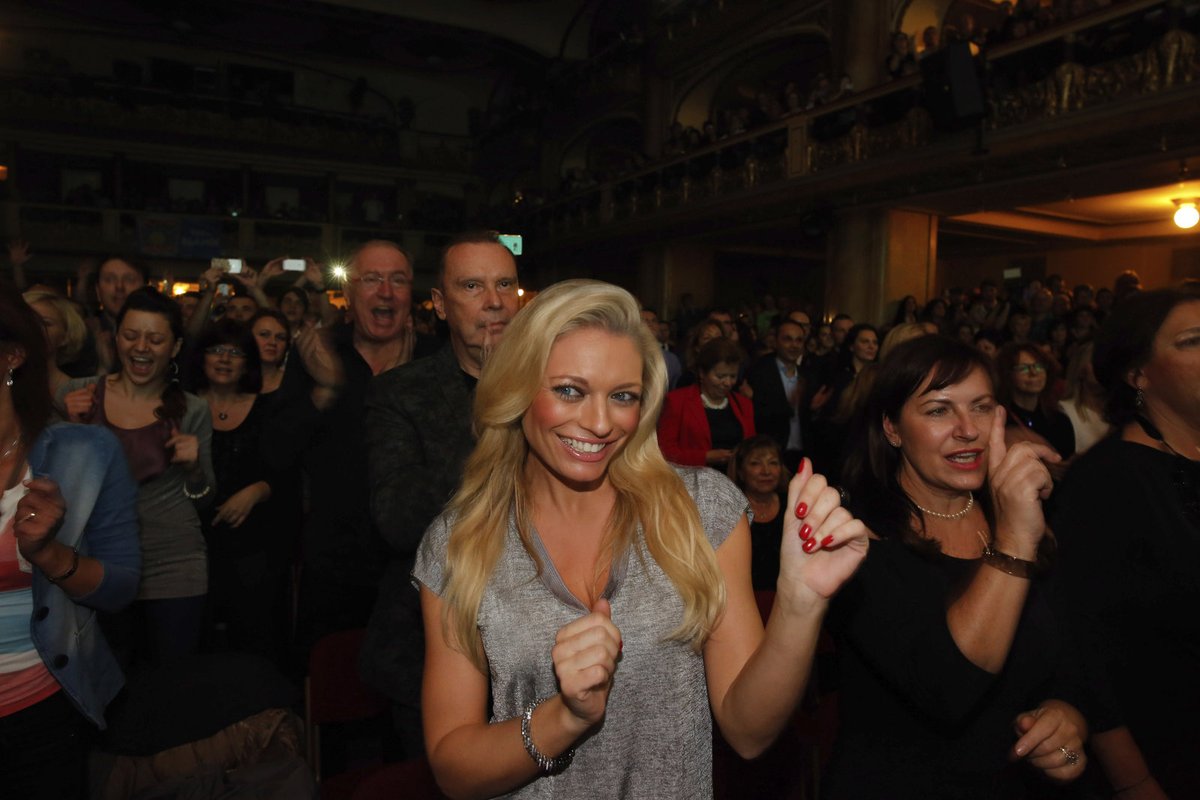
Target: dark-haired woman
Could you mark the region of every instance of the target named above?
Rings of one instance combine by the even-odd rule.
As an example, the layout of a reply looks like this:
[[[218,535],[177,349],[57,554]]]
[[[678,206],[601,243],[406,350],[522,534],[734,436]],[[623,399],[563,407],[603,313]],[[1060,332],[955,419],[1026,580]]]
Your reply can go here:
[[[709,466],[724,470],[737,443],[755,434],[752,403],[749,399],[733,390],[737,381],[742,352],[735,342],[724,337],[711,340],[701,347],[695,361],[695,371],[699,379],[699,384],[674,390],[667,394],[658,425],[658,442],[667,460],[680,465]]]
[[[1080,616],[1087,663],[1098,668],[1097,682],[1102,703],[1093,720],[1093,749],[1117,799],[1200,797],[1200,739],[1196,723],[1200,714],[1200,526],[1200,295],[1175,290],[1156,290],[1129,296],[1115,306],[1094,343],[1094,373],[1108,394],[1106,415],[1118,434],[1096,444],[1076,461],[1060,490],[1053,523],[1060,542],[1060,595]]]
[[[49,363],[41,320],[12,290],[0,289],[0,776],[0,794],[6,797],[57,800],[85,797],[89,729],[105,726],[104,711],[125,681],[95,620],[96,610],[116,611],[131,602],[136,594],[140,567],[135,506],[136,489],[116,439],[105,430],[76,425],[49,425],[51,402],[47,373]]]
[[[138,486],[138,506],[143,564],[138,600],[119,631],[132,640],[124,643],[138,655],[162,662],[195,652],[199,640],[207,582],[206,554],[197,510],[210,504],[215,486],[210,457],[211,429],[208,405],[198,397],[184,392],[174,377],[179,371],[174,360],[181,346],[183,329],[179,305],[150,287],[131,292],[116,318],[115,347],[120,370],[111,376],[73,380],[62,389],[69,420],[105,426],[118,436]]]
[[[279,310],[286,320],[292,334],[298,333],[304,321],[309,309],[309,300],[305,290],[297,287],[289,287],[280,295],[278,303]]]
[[[749,501],[752,513],[751,526],[751,579],[754,590],[775,590],[779,571],[779,555],[787,493],[787,477],[779,444],[769,436],[757,435],[742,441],[734,451],[729,470],[730,476]]]
[[[272,484],[278,482],[266,467],[261,450],[261,433],[269,412],[270,401],[257,394],[261,386],[259,349],[252,331],[228,319],[210,326],[201,336],[196,351],[199,360],[195,388],[210,408],[212,429],[212,462],[217,481],[213,512],[201,518],[208,549],[210,575],[207,617],[212,621],[211,639],[214,647],[227,647],[242,652],[255,652],[271,657],[278,655],[281,626],[273,615],[286,573],[286,555],[273,546]]]
[[[997,357],[997,367],[1000,379],[1000,398],[1006,409],[1010,428],[1008,438],[1010,443],[1026,438],[1031,433],[1035,435],[1034,441],[1049,443],[1065,462],[1075,454],[1075,433],[1069,417],[1055,407],[1051,399],[1051,382],[1057,372],[1057,365],[1038,345],[1010,343],[1003,347]]]
[[[254,339],[260,359],[261,371],[261,394],[266,395],[272,394],[280,388],[289,351],[291,336],[289,322],[282,312],[272,308],[261,308],[251,319],[248,324]]]
[[[878,368],[866,412],[860,416],[848,449],[845,487],[852,503],[877,536],[860,570],[834,601],[828,622],[838,642],[841,690],[839,738],[827,776],[825,797],[864,800],[875,798],[1024,798],[1044,779],[1065,783],[1083,772],[1086,728],[1082,715],[1066,699],[1077,684],[1067,676],[1072,658],[1039,576],[1039,550],[1047,532],[1041,502],[1050,492],[1051,478],[1041,459],[1058,459],[1047,447],[1025,442],[1008,449],[1004,441],[1004,414],[995,397],[989,360],[975,349],[944,337],[926,335],[899,345]]]
[[[860,323],[850,328],[845,337],[845,346],[833,376],[833,394],[827,407],[832,411],[836,411],[843,392],[869,364],[873,364],[878,357],[880,343],[877,329],[870,324]]]
[[[919,321],[921,309],[914,295],[907,295],[898,303],[896,312],[889,327],[890,329],[900,325],[909,324]]]

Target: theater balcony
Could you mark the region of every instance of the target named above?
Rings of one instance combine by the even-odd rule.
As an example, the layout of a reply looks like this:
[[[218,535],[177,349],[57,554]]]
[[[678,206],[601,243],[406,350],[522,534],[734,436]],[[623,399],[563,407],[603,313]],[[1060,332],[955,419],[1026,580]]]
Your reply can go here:
[[[1189,5],[1161,0],[1119,2],[1028,37],[991,46],[973,57],[966,43],[947,47],[921,62],[921,71],[654,163],[598,185],[542,199],[523,197],[513,206],[510,225],[528,232],[528,248],[549,264],[611,261],[612,252],[633,252],[666,241],[689,241],[702,250],[713,241],[763,241],[805,252],[824,264],[826,309],[850,309],[876,319],[887,299],[911,293],[922,297],[949,278],[940,275],[936,247],[938,221],[984,211],[1169,184],[1200,150],[1200,83],[1197,78],[1197,16]],[[675,19],[676,29],[658,51],[660,64],[679,64],[706,42],[705,17]],[[661,264],[656,277],[630,273],[624,278],[643,294],[668,304],[689,268]],[[951,224],[961,234],[979,221],[966,218]],[[719,4],[708,4],[709,22],[722,16]]]

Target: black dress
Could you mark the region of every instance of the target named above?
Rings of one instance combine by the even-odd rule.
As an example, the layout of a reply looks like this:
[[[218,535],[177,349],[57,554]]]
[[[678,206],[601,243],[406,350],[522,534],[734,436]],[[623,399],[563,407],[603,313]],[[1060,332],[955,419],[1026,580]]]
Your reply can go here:
[[[217,508],[239,491],[259,481],[265,481],[272,486],[272,497],[254,506],[242,525],[235,528],[223,523],[213,524],[214,511],[202,516],[202,526],[208,548],[209,574],[208,616],[210,649],[252,652],[273,658],[281,657],[286,620],[281,614],[288,567],[290,542],[296,538],[296,530],[280,525],[275,489],[284,485],[284,480],[265,465],[261,449],[262,429],[270,414],[271,402],[261,396],[256,398],[244,421],[237,427],[228,431],[213,430],[211,453],[218,486],[213,509]]]
[[[1040,579],[1031,586],[1005,667],[996,676],[972,664],[955,645],[945,617],[949,597],[970,581],[977,569],[990,569],[978,561],[919,554],[895,539],[873,541],[861,568],[834,599],[827,622],[837,642],[840,724],[838,737],[823,787],[824,798],[863,800],[881,799],[992,798],[1007,800],[1037,796],[1047,785],[1037,769],[1023,763],[1010,763],[1008,755],[1017,738],[1013,730],[1014,717],[1053,697],[1080,706],[1071,689],[1081,682],[1066,668],[1076,662]]]
[[[751,522],[752,554],[752,583],[754,590],[776,590],[780,567],[779,563],[782,529],[787,498],[786,493],[779,492],[779,510],[771,521],[761,522],[756,519]]]
[[[1059,600],[1080,618],[1084,662],[1097,668],[1095,678],[1100,704],[1089,720],[1093,733],[1128,726],[1156,778],[1170,797],[1200,797],[1200,683],[1200,464],[1141,444],[1111,438],[1095,445],[1074,464],[1061,487],[1053,525],[1059,540]]]
[[[1009,404],[1005,407],[1009,410],[1011,424],[1022,425],[1041,436],[1066,460],[1075,454],[1075,432],[1069,417],[1057,410],[1044,411],[1040,406],[1031,411],[1019,407],[1014,404]]]

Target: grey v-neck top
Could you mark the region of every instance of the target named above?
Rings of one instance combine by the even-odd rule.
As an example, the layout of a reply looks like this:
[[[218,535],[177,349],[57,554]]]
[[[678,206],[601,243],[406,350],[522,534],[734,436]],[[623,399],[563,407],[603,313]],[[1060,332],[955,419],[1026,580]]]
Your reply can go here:
[[[646,551],[640,531],[634,545],[641,550],[616,560],[604,594],[611,602],[613,621],[622,634],[623,650],[609,698],[606,718],[598,732],[577,746],[574,763],[559,775],[538,778],[506,797],[533,798],[712,798],[712,755],[711,722],[703,658],[687,644],[667,639],[681,621],[683,605],[672,583]],[[551,654],[557,630],[587,613],[582,603],[569,593],[535,534],[533,541],[544,566],[541,576],[521,541],[511,518],[505,547],[481,601],[478,624],[488,662],[493,700],[492,722],[520,716],[526,703],[558,693]],[[711,469],[675,467],[697,506],[708,541],[715,549],[725,540],[742,514],[750,512],[745,497],[726,477]],[[427,530],[417,555],[412,577],[439,595],[443,592],[445,558],[450,522],[444,513]]]

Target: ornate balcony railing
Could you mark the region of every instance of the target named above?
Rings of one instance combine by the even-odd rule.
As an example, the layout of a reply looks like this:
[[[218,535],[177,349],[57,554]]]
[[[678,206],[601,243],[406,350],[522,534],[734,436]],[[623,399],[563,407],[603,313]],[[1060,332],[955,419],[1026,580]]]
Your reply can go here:
[[[588,233],[594,230],[767,193],[774,187],[794,184],[799,191],[808,182],[840,176],[847,182],[870,182],[886,171],[861,169],[918,153],[924,148],[946,142],[977,141],[1000,134],[1028,137],[1031,147],[1037,143],[1037,129],[1049,119],[1066,120],[1078,112],[1138,98],[1167,100],[1168,93],[1192,83],[1198,72],[1196,28],[1200,18],[1180,15],[1176,0],[1128,0],[1024,39],[1000,45],[975,59],[985,111],[967,130],[935,124],[925,79],[920,74],[903,78],[656,164],[589,189],[539,204],[524,203],[512,223],[541,234],[540,241]]]

